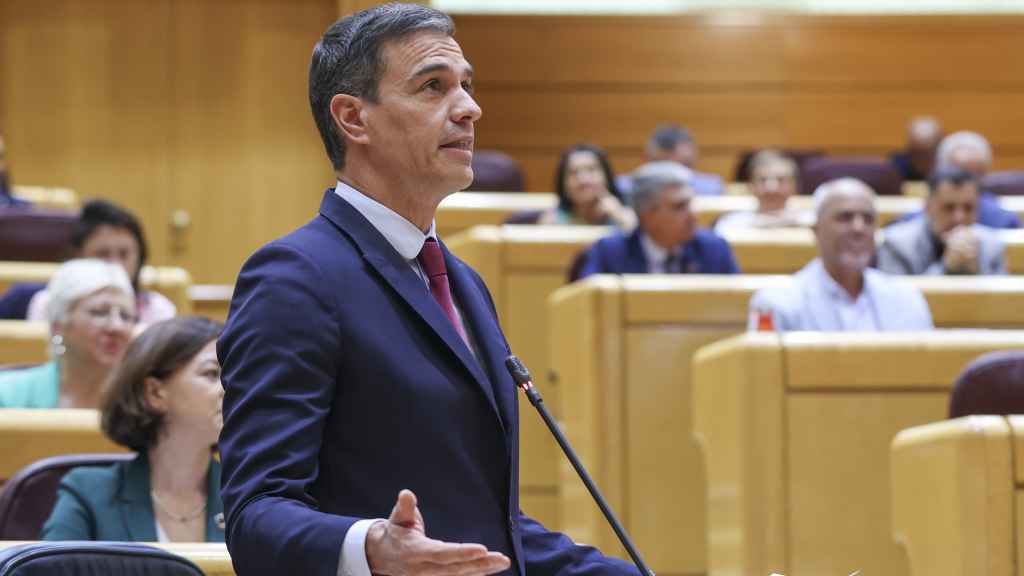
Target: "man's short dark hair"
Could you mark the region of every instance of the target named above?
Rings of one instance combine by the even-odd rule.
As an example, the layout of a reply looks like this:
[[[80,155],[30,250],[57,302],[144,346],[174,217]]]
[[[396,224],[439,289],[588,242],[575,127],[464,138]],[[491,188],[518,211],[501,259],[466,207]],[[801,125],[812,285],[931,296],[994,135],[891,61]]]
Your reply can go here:
[[[959,168],[951,167],[941,167],[934,170],[929,177],[928,182],[929,195],[933,195],[938,190],[939,186],[945,183],[949,183],[958,188],[967,184],[972,184],[980,193],[980,185],[977,177],[970,172]]]
[[[685,128],[674,125],[659,125],[655,130],[648,143],[650,149],[670,152],[675,150],[681,143],[693,143],[693,138],[689,131]]]
[[[134,214],[123,208],[105,200],[91,200],[83,206],[78,219],[74,224],[71,235],[71,243],[76,253],[81,251],[86,242],[96,231],[101,226],[109,226],[115,228],[127,230],[135,239],[139,249],[139,268],[131,279],[134,287],[138,291],[138,276],[148,257],[148,248],[140,222]]]
[[[346,143],[336,128],[330,109],[331,99],[337,94],[347,94],[375,103],[379,100],[378,86],[385,69],[383,46],[388,42],[416,32],[435,31],[450,36],[454,35],[455,27],[450,17],[436,9],[410,4],[389,3],[356,13],[341,19],[328,28],[313,50],[309,72],[309,99],[313,116],[329,157],[335,170],[341,170],[345,165]]]

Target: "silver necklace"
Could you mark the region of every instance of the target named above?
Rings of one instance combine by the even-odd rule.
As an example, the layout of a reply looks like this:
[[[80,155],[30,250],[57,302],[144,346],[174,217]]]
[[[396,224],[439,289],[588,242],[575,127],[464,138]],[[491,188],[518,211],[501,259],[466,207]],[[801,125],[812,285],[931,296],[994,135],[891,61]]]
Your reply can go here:
[[[178,523],[188,523],[200,517],[204,512],[206,508],[206,503],[204,502],[195,510],[189,513],[183,515],[179,515],[172,512],[156,493],[155,491],[151,490],[151,498],[158,508],[172,520]]]

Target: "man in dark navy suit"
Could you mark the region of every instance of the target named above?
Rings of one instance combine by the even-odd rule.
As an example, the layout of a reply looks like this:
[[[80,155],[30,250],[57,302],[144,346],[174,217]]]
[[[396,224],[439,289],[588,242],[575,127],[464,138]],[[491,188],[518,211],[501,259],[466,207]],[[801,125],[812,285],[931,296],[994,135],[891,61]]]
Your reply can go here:
[[[302,228],[257,250],[240,271],[226,328],[217,346],[226,390],[221,443],[227,545],[239,576],[290,574],[339,575],[458,574],[472,576],[503,572],[521,575],[636,574],[631,566],[547,530],[520,511],[518,489],[518,417],[515,385],[502,364],[509,351],[488,292],[478,274],[448,252],[435,234],[434,214],[441,199],[471,183],[474,124],[482,114],[472,95],[473,71],[454,39],[452,21],[440,12],[421,6],[388,4],[344,18],[329,28],[313,51],[309,83],[311,109],[339,182],[324,195],[318,216]]]
[[[740,272],[730,248],[723,239],[710,231],[697,229],[696,218],[689,206],[693,196],[690,171],[675,162],[662,161],[645,164],[633,173],[634,187],[631,202],[637,213],[639,225],[632,233],[619,232],[600,240],[586,252],[579,277],[595,274],[684,273],[731,274]]]

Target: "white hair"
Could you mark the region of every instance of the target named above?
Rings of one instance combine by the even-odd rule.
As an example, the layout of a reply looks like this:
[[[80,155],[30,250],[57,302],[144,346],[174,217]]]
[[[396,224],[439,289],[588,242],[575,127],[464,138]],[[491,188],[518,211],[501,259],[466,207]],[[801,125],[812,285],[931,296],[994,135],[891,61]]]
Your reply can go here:
[[[692,180],[692,172],[684,166],[674,161],[655,161],[643,165],[633,172],[633,190],[631,196],[631,202],[635,211],[642,211],[654,205],[659,194],[667,188],[675,186],[690,187]]]
[[[986,165],[991,166],[993,155],[991,146],[985,137],[978,133],[970,131],[958,131],[943,138],[937,147],[936,156],[936,169],[958,168],[952,164],[952,153],[959,148],[974,148],[980,151],[985,159]]]
[[[101,290],[111,288],[119,290],[134,298],[134,292],[129,277],[120,265],[97,259],[74,259],[68,261],[59,267],[49,282],[47,288],[49,298],[46,307],[46,319],[51,325],[65,322],[69,311],[79,300]]]
[[[875,205],[876,193],[868,184],[859,179],[851,177],[843,177],[822,183],[815,190],[813,194],[813,207],[816,220],[820,219],[822,212],[834,195],[842,191],[856,188],[864,190],[869,194],[872,204]]]

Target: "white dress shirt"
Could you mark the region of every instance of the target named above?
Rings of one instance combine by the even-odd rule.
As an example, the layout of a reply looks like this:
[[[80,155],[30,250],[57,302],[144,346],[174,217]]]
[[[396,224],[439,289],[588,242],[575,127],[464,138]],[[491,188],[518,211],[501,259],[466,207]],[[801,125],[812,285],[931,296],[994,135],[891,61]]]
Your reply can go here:
[[[863,289],[855,299],[830,276],[820,259],[815,259],[792,277],[786,285],[767,288],[758,291],[751,300],[750,330],[756,330],[757,313],[771,312],[775,330],[782,331],[907,331],[929,330],[933,328],[932,318],[926,301],[920,291],[909,285],[872,268],[865,269]]]
[[[652,274],[678,273],[680,265],[679,260],[681,257],[681,247],[677,249],[674,253],[667,250],[662,247],[649,238],[646,234],[640,233],[640,242],[647,264],[647,271]],[[670,258],[675,258],[670,262]]]
[[[408,263],[421,279],[429,291],[429,280],[420,265],[417,258],[428,238],[436,239],[436,222],[432,220],[429,230],[425,233],[405,218],[382,204],[340,181],[336,184],[335,193],[347,202],[369,221],[369,222]],[[374,523],[387,520],[381,519],[358,520],[347,532],[343,543],[336,576],[371,576],[365,550],[365,540],[369,529]],[[452,295],[456,314],[472,344],[473,336],[463,320],[460,308]],[[474,345],[469,347],[475,355]]]

